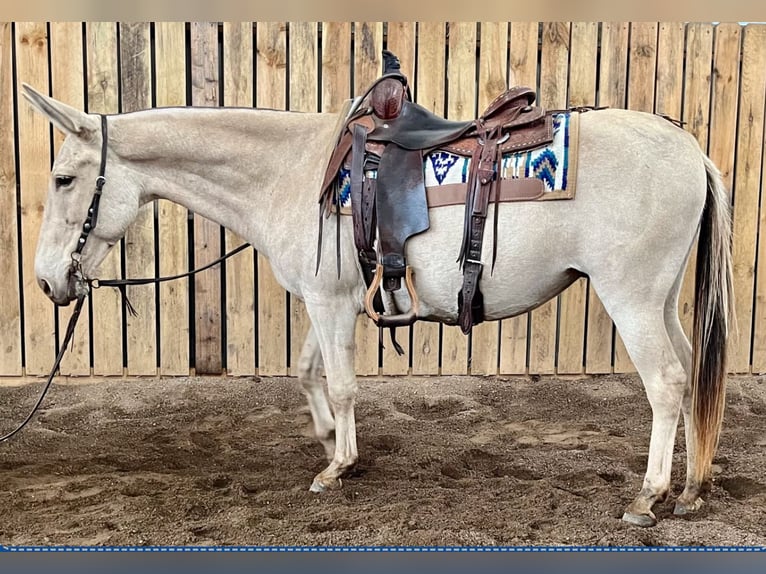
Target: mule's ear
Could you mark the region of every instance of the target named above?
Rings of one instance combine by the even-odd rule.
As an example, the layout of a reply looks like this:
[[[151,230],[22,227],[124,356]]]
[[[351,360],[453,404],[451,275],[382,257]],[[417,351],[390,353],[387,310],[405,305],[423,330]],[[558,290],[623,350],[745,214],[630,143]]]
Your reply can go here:
[[[22,83],[23,90],[22,94],[35,109],[44,115],[59,129],[66,134],[72,134],[82,137],[88,137],[94,132],[99,129],[100,123],[98,119],[92,116],[49,97],[37,91],[28,84]]]

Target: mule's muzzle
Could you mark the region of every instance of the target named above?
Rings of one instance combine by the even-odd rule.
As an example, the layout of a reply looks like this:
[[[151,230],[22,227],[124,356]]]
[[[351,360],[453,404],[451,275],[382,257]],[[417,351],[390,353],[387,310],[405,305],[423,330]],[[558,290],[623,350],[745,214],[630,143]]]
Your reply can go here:
[[[61,306],[67,306],[73,301],[84,295],[88,295],[89,289],[88,284],[80,271],[70,268],[67,274],[67,278],[66,283],[57,282],[39,276],[37,280],[38,285],[46,296],[54,303]]]
[[[72,290],[68,285],[65,292],[61,289],[58,293],[47,279],[38,278],[37,283],[45,295],[53,302],[58,305],[63,306],[69,305],[72,300],[76,298],[75,296],[71,296]]]

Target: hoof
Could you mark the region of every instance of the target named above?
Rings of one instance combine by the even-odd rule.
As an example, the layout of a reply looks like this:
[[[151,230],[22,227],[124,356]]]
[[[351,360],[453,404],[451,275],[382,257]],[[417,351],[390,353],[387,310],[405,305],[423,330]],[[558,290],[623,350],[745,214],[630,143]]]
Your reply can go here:
[[[703,501],[701,498],[697,498],[694,502],[689,504],[685,503],[680,500],[677,500],[673,510],[674,515],[681,516],[687,515],[693,513],[697,511],[702,507]]]
[[[342,487],[342,483],[340,479],[336,479],[335,484],[328,485],[323,482],[317,478],[315,478],[311,485],[309,489],[310,492],[318,493],[322,493],[328,490],[338,489]]]
[[[649,514],[634,514],[629,512],[625,512],[622,517],[622,520],[631,524],[641,527],[650,527],[655,526],[657,522],[656,518],[654,514],[650,512]]]
[[[325,492],[326,488],[324,485],[315,479],[312,483],[309,489],[310,492],[319,493]]]

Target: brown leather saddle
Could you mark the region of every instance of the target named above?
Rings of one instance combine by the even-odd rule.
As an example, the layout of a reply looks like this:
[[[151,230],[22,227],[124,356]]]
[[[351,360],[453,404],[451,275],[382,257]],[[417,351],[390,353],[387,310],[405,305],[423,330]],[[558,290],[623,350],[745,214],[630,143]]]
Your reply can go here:
[[[350,192],[355,244],[368,290],[365,299],[365,311],[379,326],[394,327],[412,324],[417,318],[419,302],[413,282],[412,271],[405,258],[406,239],[429,229],[429,219],[423,168],[424,156],[437,149],[470,158],[462,244],[458,259],[463,271],[463,286],[458,296],[459,324],[465,334],[484,319],[483,298],[478,285],[483,267],[481,260],[484,230],[490,202],[499,200],[499,166],[504,153],[532,148],[549,143],[553,140],[552,116],[543,109],[534,105],[535,91],[526,87],[513,87],[499,95],[476,120],[452,121],[438,116],[412,101],[406,76],[399,72],[398,58],[384,50],[385,71],[358,100],[346,121],[325,173],[320,202],[320,222],[338,200],[338,173],[344,165],[350,165]],[[403,277],[411,300],[411,308],[407,312],[384,315],[380,287],[390,292],[400,289]],[[495,243],[492,260],[493,266],[498,248]],[[495,209],[495,230],[499,210]]]

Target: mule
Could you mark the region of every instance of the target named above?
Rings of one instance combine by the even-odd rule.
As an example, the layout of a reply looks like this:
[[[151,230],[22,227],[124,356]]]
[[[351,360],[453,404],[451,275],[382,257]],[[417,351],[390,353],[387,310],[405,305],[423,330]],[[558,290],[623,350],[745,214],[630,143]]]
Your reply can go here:
[[[577,197],[571,201],[517,203],[500,207],[495,268],[480,279],[487,321],[523,314],[556,296],[579,277],[587,275],[618,330],[642,380],[653,413],[646,474],[640,491],[627,508],[622,519],[645,527],[657,523],[651,507],[668,496],[678,413],[683,413],[686,436],[687,472],[685,487],[675,504],[676,515],[698,510],[718,442],[725,400],[726,341],[733,304],[729,198],[718,170],[690,134],[660,116],[610,108],[581,115]],[[315,272],[318,191],[343,115],[229,108],[163,108],[107,116],[108,140],[99,116],[82,112],[23,85],[25,99],[67,136],[53,165],[35,260],[36,281],[52,301],[64,306],[84,291],[110,248],[123,237],[142,204],[160,198],[176,202],[236,232],[268,258],[279,284],[304,301],[312,326],[303,346],[298,375],[310,407],[315,431],[331,462],[310,483],[315,493],[341,486],[341,477],[358,461],[354,408],[357,387],[354,366],[355,327],[366,290],[354,248],[350,218],[342,217],[339,227],[341,268],[325,263]],[[431,210],[431,230],[408,240],[406,256],[416,275],[420,319],[456,324],[462,273],[456,262],[465,208],[453,206]],[[690,251],[698,236],[693,346],[683,332],[677,312],[679,292]],[[91,229],[79,256],[73,259],[100,172],[103,150],[105,179],[97,224]],[[325,226],[322,261],[336,261],[336,224]],[[402,289],[394,294],[398,308],[409,309],[408,295]],[[329,404],[320,379],[322,359],[328,387]],[[493,244],[493,230],[488,230],[484,249]]]

